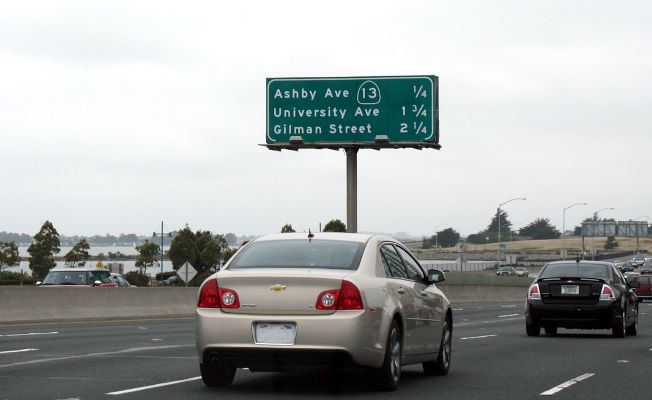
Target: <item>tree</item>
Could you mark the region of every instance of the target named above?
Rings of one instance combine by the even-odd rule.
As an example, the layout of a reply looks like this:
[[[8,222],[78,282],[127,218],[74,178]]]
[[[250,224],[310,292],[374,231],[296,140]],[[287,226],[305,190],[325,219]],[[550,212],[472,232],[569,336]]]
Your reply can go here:
[[[159,265],[158,260],[159,255],[161,250],[159,245],[153,242],[149,242],[148,240],[144,240],[146,241],[141,245],[135,247],[139,254],[136,258],[135,266],[139,268],[142,273],[146,272],[147,268],[155,265]]]
[[[20,259],[18,247],[15,242],[0,242],[0,270],[1,272],[3,267],[9,267],[18,266],[20,263]]]
[[[329,221],[324,227],[323,231],[326,232],[346,232],[346,226],[341,220],[337,219],[332,219],[334,220]]]
[[[544,239],[552,239],[559,238],[561,234],[554,226],[550,224],[550,220],[547,218],[538,218],[529,224],[520,229],[519,234],[521,236],[525,236],[535,240]]]
[[[431,243],[437,243],[438,246],[445,247],[451,247],[455,246],[458,242],[460,238],[460,234],[452,228],[448,228],[441,231],[437,232],[436,239],[434,235],[431,239]]]
[[[229,246],[223,235],[218,234],[214,235],[209,231],[200,231],[193,232],[187,224],[184,228],[177,232],[171,243],[168,255],[176,271],[187,261],[201,274],[210,271],[215,271],[219,265],[220,261],[229,255]]]
[[[34,240],[27,250],[30,255],[29,260],[29,266],[32,271],[32,275],[38,279],[43,279],[47,274],[56,264],[54,260],[54,254],[60,253],[60,236],[50,221],[45,221],[40,230],[33,238]]]
[[[495,233],[497,236],[498,230],[498,217],[500,211],[500,228],[501,234],[509,234],[512,225],[508,218],[508,214],[503,210],[501,209],[496,211],[496,213],[493,217],[489,225],[485,230],[486,232]]]
[[[614,236],[608,236],[604,248],[606,250],[614,249],[614,248],[618,247],[618,243],[615,238]]]
[[[86,239],[82,239],[75,244],[69,252],[65,254],[64,258],[66,266],[71,267],[83,267],[89,258],[89,252],[90,246]]]
[[[237,236],[235,234],[231,233],[226,233],[224,236],[224,238],[228,244],[229,246],[233,246],[237,244],[238,240]]]
[[[286,224],[282,227],[281,232],[282,233],[294,233],[295,231],[292,226],[291,224]]]
[[[422,239],[422,248],[424,249],[428,249],[432,248],[432,240],[425,236]]]

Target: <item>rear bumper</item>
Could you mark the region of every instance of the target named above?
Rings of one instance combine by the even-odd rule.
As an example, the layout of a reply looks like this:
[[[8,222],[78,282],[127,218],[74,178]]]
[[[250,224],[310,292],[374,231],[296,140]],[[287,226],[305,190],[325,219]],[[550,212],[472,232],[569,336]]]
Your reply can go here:
[[[526,309],[526,319],[528,323],[536,323],[544,326],[554,326],[572,329],[606,329],[610,328],[621,321],[621,314],[617,302],[603,302],[601,301],[594,305],[550,304],[545,304],[540,301],[528,301]]]
[[[291,367],[342,364],[352,364],[377,368],[383,364],[387,332],[382,332],[384,319],[382,310],[371,311],[367,309],[363,310],[341,311],[326,315],[269,315],[225,313],[217,309],[196,309],[196,342],[198,354],[202,363],[214,357],[237,367],[245,367],[261,370],[281,370]],[[293,345],[285,345],[256,344],[254,340],[252,327],[255,322],[291,322],[296,324],[296,339]]]

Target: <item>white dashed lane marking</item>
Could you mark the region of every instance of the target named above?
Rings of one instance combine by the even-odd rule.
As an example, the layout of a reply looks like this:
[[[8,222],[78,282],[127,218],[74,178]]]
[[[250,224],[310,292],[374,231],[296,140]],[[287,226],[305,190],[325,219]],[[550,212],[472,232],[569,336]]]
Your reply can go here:
[[[479,339],[483,338],[496,337],[497,335],[493,334],[495,335],[486,335],[470,337],[465,337],[459,339],[461,340],[466,340]]]
[[[555,394],[569,387],[574,385],[579,382],[589,378],[595,375],[594,373],[587,373],[565,382],[555,387],[541,393],[540,396],[550,396]]]
[[[45,335],[50,335],[59,334],[59,332],[37,332],[33,333],[26,333],[8,334],[4,334],[0,335],[0,337],[13,337],[26,336]]]
[[[499,315],[498,318],[504,318],[518,316],[521,314],[507,314],[505,315]]]
[[[40,349],[34,349],[31,348],[27,349],[12,350],[6,351],[0,351],[0,354],[20,353],[25,352],[37,351]]]
[[[106,393],[108,395],[120,395],[130,393],[147,390],[162,387],[169,386],[182,383],[199,380],[201,376],[180,380],[168,382],[152,385],[141,387],[130,389],[123,390],[114,392]]]

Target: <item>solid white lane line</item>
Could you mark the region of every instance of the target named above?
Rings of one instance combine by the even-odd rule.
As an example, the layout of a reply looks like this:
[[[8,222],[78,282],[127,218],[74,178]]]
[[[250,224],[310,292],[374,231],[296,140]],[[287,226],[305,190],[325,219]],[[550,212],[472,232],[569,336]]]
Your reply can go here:
[[[43,335],[48,335],[59,334],[59,332],[40,332],[35,333],[26,333],[10,334],[6,334],[0,335],[0,337],[13,337],[24,336]]]
[[[29,349],[24,349],[5,351],[0,351],[0,354],[19,353],[24,352],[37,351],[40,349],[36,349],[28,348]]]
[[[579,382],[589,378],[595,375],[594,373],[587,373],[565,382],[540,394],[540,395],[545,396],[550,396],[555,394]]]
[[[518,316],[521,314],[508,314],[506,315],[499,315],[498,318],[504,318]]]
[[[498,335],[493,334],[491,335],[486,335],[470,337],[465,337],[459,339],[461,340],[467,340],[476,339],[492,337],[496,337]]]
[[[119,391],[107,393],[105,394],[109,395],[118,395],[136,392],[146,390],[167,386],[193,381],[201,379],[201,376],[180,380],[168,382],[152,385],[136,388]]]
[[[505,308],[514,308],[518,306],[516,305],[503,305],[500,307]]]

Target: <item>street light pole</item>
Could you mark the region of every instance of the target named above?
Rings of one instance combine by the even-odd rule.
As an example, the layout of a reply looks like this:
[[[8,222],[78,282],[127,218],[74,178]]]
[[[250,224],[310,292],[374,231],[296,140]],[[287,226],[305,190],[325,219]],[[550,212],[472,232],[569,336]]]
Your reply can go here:
[[[528,200],[525,198],[514,198],[509,200],[498,205],[498,240],[497,261],[497,267],[500,267],[501,255],[501,225],[500,221],[501,217],[501,207],[506,204],[513,201],[518,200]]]
[[[160,279],[162,282],[163,278],[163,266],[164,260],[163,241],[164,235],[166,235],[171,238],[173,232],[169,232],[165,233],[164,230],[163,220],[161,223],[161,230],[160,234],[161,242],[160,248],[161,254],[161,270]],[[153,232],[153,237],[154,237],[158,236],[157,232]]]
[[[602,211],[609,210],[614,210],[614,208],[612,207],[607,207],[594,212],[594,215],[597,223],[598,214]],[[595,260],[595,251],[596,253],[595,244],[595,231],[594,233],[593,239],[592,241],[593,243],[592,260]]]
[[[565,237],[565,216],[566,210],[575,206],[580,205],[588,205],[588,203],[575,203],[563,209],[563,215],[562,236],[562,259],[565,260],[566,258]]]

